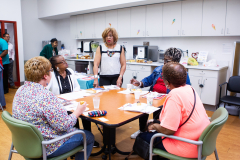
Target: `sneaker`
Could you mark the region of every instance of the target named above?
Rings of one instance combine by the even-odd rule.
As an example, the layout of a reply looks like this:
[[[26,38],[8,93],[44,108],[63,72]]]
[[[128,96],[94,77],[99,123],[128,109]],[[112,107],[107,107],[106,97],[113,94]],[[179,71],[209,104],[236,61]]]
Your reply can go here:
[[[137,131],[130,136],[133,140],[134,139],[141,133],[143,132],[139,130]]]
[[[96,141],[94,141],[94,143],[93,147],[95,148],[99,147],[99,143]]]

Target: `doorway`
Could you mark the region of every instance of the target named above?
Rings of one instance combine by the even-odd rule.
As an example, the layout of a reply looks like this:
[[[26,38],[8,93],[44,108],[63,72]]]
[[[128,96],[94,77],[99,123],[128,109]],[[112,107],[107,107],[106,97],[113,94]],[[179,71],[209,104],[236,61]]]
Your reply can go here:
[[[15,21],[10,21],[0,20],[0,37],[3,38],[3,34],[6,33],[8,33],[10,37],[10,38],[9,42],[13,45],[13,49],[15,53],[15,56],[11,59],[15,60],[13,62],[13,78],[15,86],[20,86],[20,81],[19,64],[18,48],[17,33],[17,22]]]

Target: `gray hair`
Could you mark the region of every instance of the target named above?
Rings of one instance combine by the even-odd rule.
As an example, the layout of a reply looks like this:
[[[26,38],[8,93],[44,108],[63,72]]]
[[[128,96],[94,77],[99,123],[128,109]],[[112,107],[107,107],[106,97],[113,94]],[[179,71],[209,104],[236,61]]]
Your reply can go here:
[[[182,50],[177,48],[172,47],[168,48],[165,52],[164,55],[169,57],[173,60],[172,61],[176,62],[180,62],[181,57],[182,53]]]

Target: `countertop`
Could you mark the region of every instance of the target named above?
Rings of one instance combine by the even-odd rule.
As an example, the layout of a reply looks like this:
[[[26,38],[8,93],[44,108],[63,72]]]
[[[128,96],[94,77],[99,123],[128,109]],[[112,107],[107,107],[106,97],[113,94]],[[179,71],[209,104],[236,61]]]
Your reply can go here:
[[[194,66],[184,65],[185,68],[189,69],[193,69],[208,70],[213,70],[217,71],[219,70],[226,69],[229,67],[226,65],[221,65],[217,67],[212,67],[198,66]],[[164,64],[162,63],[157,62],[147,63],[142,63],[130,62],[126,62],[126,64],[131,65],[140,65],[151,66],[156,67]],[[71,59],[66,58],[66,60],[75,61],[88,61],[92,62],[95,60],[93,59],[75,59],[69,58]]]

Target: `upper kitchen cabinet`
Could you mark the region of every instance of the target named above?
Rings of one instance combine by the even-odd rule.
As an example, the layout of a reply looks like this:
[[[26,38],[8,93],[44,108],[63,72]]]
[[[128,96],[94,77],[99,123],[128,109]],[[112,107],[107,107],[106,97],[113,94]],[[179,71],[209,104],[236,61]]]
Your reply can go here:
[[[146,6],[142,6],[138,7],[132,7],[131,10],[131,37],[145,37],[145,28],[146,12]]]
[[[70,19],[70,30],[71,38],[73,39],[77,39],[77,16],[71,16]]]
[[[239,19],[240,11],[239,6],[240,8],[240,1],[238,0],[228,0],[227,5],[227,10],[226,23],[226,27],[225,34],[226,36],[231,35],[238,35],[239,37],[240,33],[240,23]]]
[[[130,12],[131,14],[130,8],[126,8],[124,9],[118,9],[118,13],[117,22],[118,27],[116,28],[118,28],[117,33],[118,31],[118,36],[122,38],[129,37],[131,36],[130,31],[131,26],[130,28],[131,21]]]
[[[191,1],[193,0],[188,0],[186,1],[182,1],[182,26],[181,35],[184,36],[201,36],[202,26],[202,9],[203,1],[201,0],[197,0]]]
[[[202,36],[223,36],[225,31],[225,25],[226,7],[226,0],[217,0],[219,1],[213,0],[205,0],[203,3],[203,15],[202,32]]]
[[[111,11],[106,11],[106,23],[105,24],[106,28],[109,27],[115,28],[118,32],[118,22],[117,24],[118,20],[118,11],[116,10],[109,10]]]
[[[85,32],[84,35],[85,39],[89,39],[94,38],[94,33],[95,35],[94,28],[94,14],[92,13],[88,14],[84,14],[84,28]]]
[[[148,5],[147,7],[146,16],[146,37],[161,37],[162,35],[162,4],[156,4],[152,5]]]
[[[98,13],[94,13],[94,24],[95,28],[94,26],[95,29],[94,38],[102,38],[102,34],[106,27],[105,25],[106,21],[105,23],[106,17],[105,12],[96,12]]]
[[[181,2],[171,2],[169,3],[164,3],[163,6],[163,36],[180,36],[181,34]]]
[[[78,40],[79,39],[84,39],[85,38],[84,33],[85,35],[84,24],[84,16],[82,15],[78,15],[77,18],[77,26],[76,31]]]

